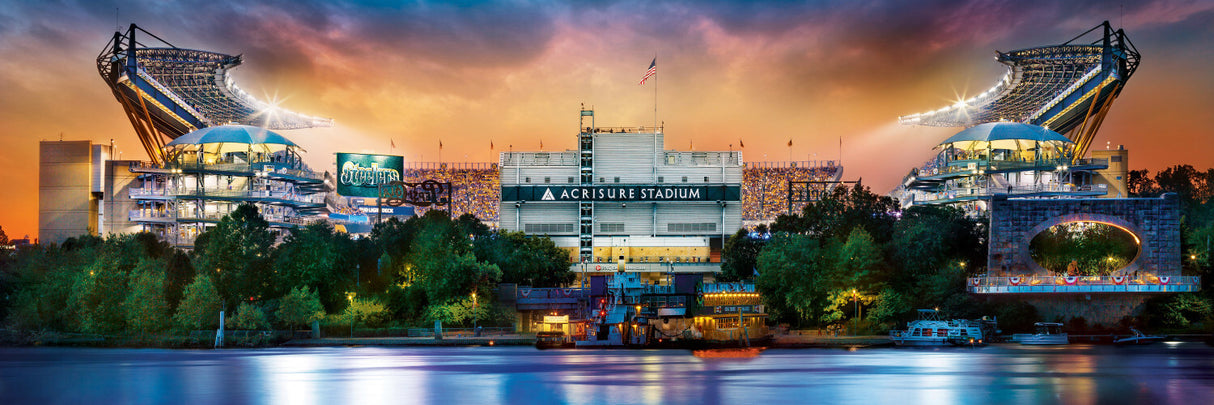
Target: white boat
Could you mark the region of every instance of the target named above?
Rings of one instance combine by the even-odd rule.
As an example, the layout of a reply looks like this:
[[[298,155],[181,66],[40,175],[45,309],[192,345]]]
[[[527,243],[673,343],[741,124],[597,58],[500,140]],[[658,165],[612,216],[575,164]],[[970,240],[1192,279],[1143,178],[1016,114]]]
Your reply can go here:
[[[960,345],[983,345],[984,339],[981,323],[964,319],[954,320],[941,320],[938,311],[929,309],[919,309],[919,319],[908,323],[908,330],[896,330],[890,331],[890,337],[896,345],[905,346],[937,346]]]
[[[1144,345],[1162,341],[1166,338],[1165,337],[1156,335],[1147,335],[1136,329],[1131,328],[1132,336],[1115,339],[1113,343],[1120,345]]]
[[[1055,323],[1039,322],[1035,324],[1035,333],[1030,335],[1028,334],[1017,335],[1020,344],[1027,345],[1064,345],[1069,343],[1068,335],[1061,331],[1062,323]]]

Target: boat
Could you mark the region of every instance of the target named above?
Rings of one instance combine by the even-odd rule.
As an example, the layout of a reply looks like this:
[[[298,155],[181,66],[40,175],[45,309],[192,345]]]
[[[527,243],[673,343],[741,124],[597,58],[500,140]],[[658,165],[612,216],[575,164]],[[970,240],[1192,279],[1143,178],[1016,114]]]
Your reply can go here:
[[[1136,329],[1131,328],[1132,335],[1127,337],[1114,339],[1114,343],[1120,345],[1145,345],[1154,343],[1165,340],[1166,336],[1152,335],[1147,335]]]
[[[576,330],[585,330],[585,334],[575,333],[573,341],[577,348],[610,348],[629,347],[638,348],[703,349],[742,348],[767,345],[771,340],[771,333],[766,324],[767,318],[761,296],[752,283],[743,282],[727,283],[704,283],[702,275],[674,275],[673,281],[663,285],[649,284],[636,273],[619,273],[611,276],[595,276],[591,278],[591,292],[587,321]]]
[[[944,320],[940,318],[939,311],[931,309],[918,309],[919,319],[909,322],[906,330],[890,330],[890,337],[897,346],[957,346],[980,345],[984,344],[984,330],[983,323],[964,319]]]
[[[1064,345],[1069,343],[1068,335],[1061,331],[1062,323],[1039,322],[1035,324],[1035,333],[1031,334],[1019,334],[1016,337],[1020,344],[1027,345]]]
[[[537,349],[546,349],[569,348],[575,347],[574,341],[567,336],[561,331],[543,331],[535,333],[537,339],[535,345]]]

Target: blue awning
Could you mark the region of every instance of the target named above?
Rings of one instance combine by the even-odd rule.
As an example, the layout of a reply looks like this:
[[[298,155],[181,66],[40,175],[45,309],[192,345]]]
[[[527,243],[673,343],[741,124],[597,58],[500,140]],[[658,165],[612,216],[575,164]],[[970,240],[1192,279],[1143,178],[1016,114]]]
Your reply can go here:
[[[974,126],[961,131],[942,142],[939,146],[956,143],[975,142],[990,142],[1006,140],[1037,142],[1053,142],[1074,143],[1062,135],[1040,126],[1011,122],[994,122]]]
[[[257,144],[277,144],[297,147],[298,145],[278,133],[262,128],[243,125],[221,125],[200,129],[183,135],[170,142],[165,146],[222,143]]]

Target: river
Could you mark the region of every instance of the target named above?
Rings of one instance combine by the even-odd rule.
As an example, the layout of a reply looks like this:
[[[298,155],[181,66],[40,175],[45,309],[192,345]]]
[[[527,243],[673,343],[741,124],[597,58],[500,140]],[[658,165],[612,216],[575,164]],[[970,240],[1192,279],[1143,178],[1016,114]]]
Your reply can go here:
[[[550,403],[749,404],[823,403],[916,404],[1006,403],[1015,404],[1214,403],[1214,349],[1201,343],[1162,343],[1144,347],[1089,346],[1039,347],[1000,345],[974,349],[772,349],[753,359],[702,359],[680,350],[539,351],[529,347],[366,347],[196,350],[63,348],[0,348],[0,404],[118,403],[313,404],[441,403],[446,404]]]

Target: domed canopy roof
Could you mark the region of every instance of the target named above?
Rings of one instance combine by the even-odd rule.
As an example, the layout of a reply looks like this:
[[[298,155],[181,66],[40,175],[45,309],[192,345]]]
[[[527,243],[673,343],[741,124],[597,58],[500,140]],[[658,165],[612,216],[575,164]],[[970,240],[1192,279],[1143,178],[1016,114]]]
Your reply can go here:
[[[992,148],[1015,148],[1020,145],[1035,142],[1060,142],[1068,144],[1073,143],[1063,135],[1040,126],[1011,122],[993,122],[974,126],[961,131],[944,141],[939,146],[951,145],[956,148],[969,149],[977,143],[990,143]]]
[[[251,144],[274,144],[298,147],[294,142],[275,132],[262,128],[243,125],[221,125],[200,129],[183,135],[170,142],[165,146],[186,145],[194,145],[224,143]]]

